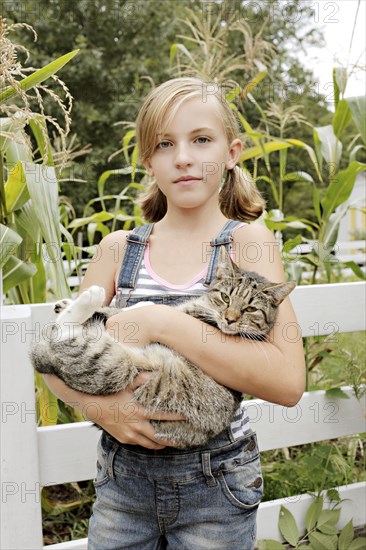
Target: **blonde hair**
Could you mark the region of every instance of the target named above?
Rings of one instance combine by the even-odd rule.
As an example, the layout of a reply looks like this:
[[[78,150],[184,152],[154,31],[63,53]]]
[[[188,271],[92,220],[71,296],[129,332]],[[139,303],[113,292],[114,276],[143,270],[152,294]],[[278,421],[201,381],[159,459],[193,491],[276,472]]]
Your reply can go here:
[[[224,127],[229,146],[233,140],[239,137],[239,129],[237,119],[225,97],[225,92],[223,88],[214,83],[206,82],[200,79],[184,77],[167,81],[150,92],[140,110],[136,122],[136,134],[141,162],[149,161],[152,156],[161,136],[183,102],[189,99],[199,97],[204,103],[210,95],[215,97],[219,108],[218,112]],[[245,221],[251,221],[257,219],[263,211],[265,206],[265,201],[258,191],[250,175],[242,170],[238,165],[231,170],[227,170],[224,184],[219,194],[219,206],[223,214],[229,219]],[[159,188],[157,183],[153,180],[139,199],[144,217],[149,222],[156,222],[163,218],[167,210],[167,203],[166,198]]]

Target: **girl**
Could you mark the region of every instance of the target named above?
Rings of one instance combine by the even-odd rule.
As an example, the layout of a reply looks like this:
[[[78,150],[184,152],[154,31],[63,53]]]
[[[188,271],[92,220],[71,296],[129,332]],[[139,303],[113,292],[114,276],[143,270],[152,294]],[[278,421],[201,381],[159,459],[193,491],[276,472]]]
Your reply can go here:
[[[260,224],[247,224],[261,215],[264,205],[263,200],[245,174],[236,166],[242,150],[236,119],[221,90],[215,85],[193,78],[179,78],[168,81],[151,92],[140,110],[137,121],[137,137],[141,159],[154,182],[141,200],[144,217],[151,223],[132,232],[118,231],[101,240],[98,253],[86,272],[81,290],[95,284],[105,287],[107,305],[115,294],[118,307],[125,307],[144,299],[156,302],[156,306],[126,309],[109,321],[107,329],[121,341],[140,346],[153,342],[160,342],[180,353],[219,382],[235,391],[287,406],[295,405],[303,393],[305,372],[301,340],[292,306],[287,298],[280,307],[277,323],[267,341],[259,343],[225,336],[196,319],[168,306],[203,292],[214,274],[219,244],[225,244],[241,268],[255,271],[278,283],[285,279],[276,243],[270,231]],[[168,548],[172,550],[252,550],[256,537],[256,514],[263,487],[256,437],[249,427],[243,404],[232,424],[203,448],[199,447],[185,451],[174,449],[174,442],[157,440],[150,419],[156,418],[134,402],[132,391],[147,378],[140,374],[131,388],[112,396],[91,399],[100,406],[96,421],[104,430],[98,448],[98,471],[95,483],[97,497],[89,527],[89,550],[115,550],[124,548],[147,550]],[[91,397],[69,389],[57,378],[48,375],[47,383],[61,399],[83,408]],[[178,415],[162,414],[159,419],[182,420]]]

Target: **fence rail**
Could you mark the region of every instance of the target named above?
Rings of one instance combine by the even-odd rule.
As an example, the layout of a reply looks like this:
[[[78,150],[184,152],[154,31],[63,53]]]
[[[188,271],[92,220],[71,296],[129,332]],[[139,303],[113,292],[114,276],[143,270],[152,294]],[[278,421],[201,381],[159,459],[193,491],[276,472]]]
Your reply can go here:
[[[100,432],[89,422],[37,428],[36,420],[33,371],[27,354],[32,338],[38,338],[46,324],[52,321],[53,316],[50,304],[38,305],[6,306],[2,308],[1,331],[2,335],[1,356],[1,466],[2,470],[1,529],[0,547],[9,550],[43,549],[41,509],[39,492],[42,486],[91,479],[95,475],[96,446]],[[335,438],[365,432],[365,400],[359,402],[353,395],[351,388],[343,388],[350,399],[329,398],[324,391],[307,392],[295,408],[288,408],[258,400],[247,401],[247,406],[252,428],[256,431],[261,451]],[[365,313],[366,283],[342,283],[334,285],[313,285],[296,288],[291,296],[304,337],[331,334],[336,340],[338,333],[366,330]],[[304,513],[310,498],[307,494],[260,504],[258,516],[258,538],[281,539],[277,526],[280,504],[285,504],[297,518],[300,530],[304,523]],[[342,506],[341,522],[343,526],[352,516],[355,526],[365,524],[365,482],[340,488],[341,496],[348,499]],[[47,546],[47,549],[79,550],[87,548],[87,540],[83,540]],[[294,327],[289,327],[290,333],[294,338]]]

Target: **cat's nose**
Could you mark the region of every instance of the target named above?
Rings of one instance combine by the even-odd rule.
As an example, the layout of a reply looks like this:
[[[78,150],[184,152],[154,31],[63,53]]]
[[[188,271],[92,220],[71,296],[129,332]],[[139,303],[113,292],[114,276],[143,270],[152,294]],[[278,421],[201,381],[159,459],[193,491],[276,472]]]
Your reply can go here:
[[[225,313],[225,319],[229,325],[230,324],[238,321],[240,317],[240,312],[237,310],[232,308],[228,308]]]

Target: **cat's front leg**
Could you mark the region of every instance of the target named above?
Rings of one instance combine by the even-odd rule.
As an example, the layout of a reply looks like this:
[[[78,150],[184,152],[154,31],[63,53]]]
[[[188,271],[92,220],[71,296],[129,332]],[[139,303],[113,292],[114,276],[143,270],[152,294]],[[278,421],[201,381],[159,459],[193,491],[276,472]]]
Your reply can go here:
[[[70,337],[70,331],[73,331],[79,327],[89,319],[97,309],[103,305],[105,298],[105,292],[104,288],[97,286],[91,286],[79,295],[75,301],[71,301],[67,305],[66,300],[57,303],[55,307],[59,306],[63,309],[57,318],[57,325],[59,325],[62,331],[61,338],[66,337]],[[64,306],[66,303],[66,309]]]

